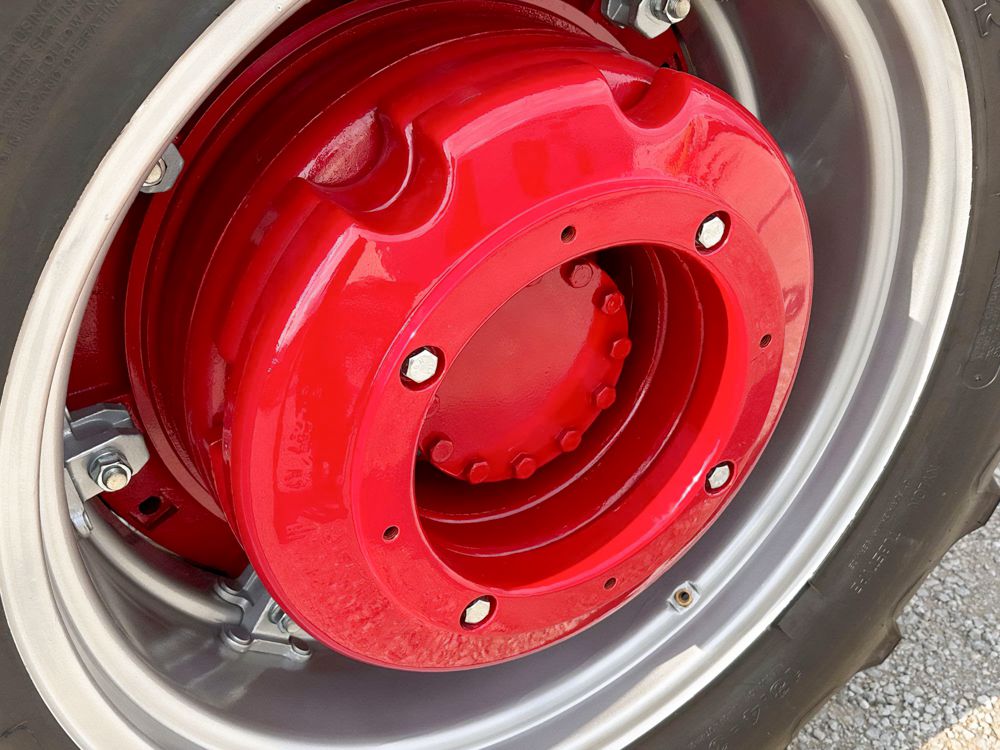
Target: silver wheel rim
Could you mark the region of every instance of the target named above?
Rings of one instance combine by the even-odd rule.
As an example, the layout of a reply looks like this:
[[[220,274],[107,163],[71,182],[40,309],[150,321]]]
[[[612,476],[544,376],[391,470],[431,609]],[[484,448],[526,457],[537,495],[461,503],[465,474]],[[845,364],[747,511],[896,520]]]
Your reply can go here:
[[[692,53],[702,75],[732,90],[757,113],[789,154],[809,206],[816,242],[817,298],[806,356],[789,408],[765,457],[732,507],[681,562],[626,609],[564,644],[510,664],[460,674],[402,674],[355,664],[333,654],[319,654],[305,668],[286,668],[265,657],[235,658],[218,644],[214,626],[152,604],[89,544],[78,542],[66,509],[61,467],[61,424],[69,362],[84,302],[116,226],[164,145],[226,71],[303,1],[236,0],[161,81],[106,157],[66,225],[39,282],[17,344],[0,408],[0,469],[5,523],[0,526],[0,593],[20,653],[43,697],[73,738],[86,747],[304,748],[403,745],[414,748],[529,747],[615,747],[633,740],[680,707],[736,658],[780,613],[832,549],[879,477],[922,391],[942,337],[963,254],[971,194],[971,118],[961,59],[945,10],[939,2],[814,0],[794,5],[776,0],[745,4],[704,1],[692,23]],[[669,605],[674,588],[687,581],[698,594],[695,605],[679,611]]]

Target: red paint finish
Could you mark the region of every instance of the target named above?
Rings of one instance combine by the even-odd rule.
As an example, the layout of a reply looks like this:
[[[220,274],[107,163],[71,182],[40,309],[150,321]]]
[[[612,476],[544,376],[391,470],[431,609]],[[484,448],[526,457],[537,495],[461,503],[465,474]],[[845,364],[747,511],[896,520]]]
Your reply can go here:
[[[430,463],[450,476],[476,482],[528,478],[563,452],[559,439],[566,431],[583,434],[610,403],[595,398],[595,394],[613,390],[625,362],[611,353],[617,342],[627,342],[628,324],[622,297],[612,279],[592,262],[583,259],[549,272],[517,293],[482,325],[454,362],[437,390],[438,406],[424,423],[420,442]],[[610,296],[622,301],[609,310],[604,299]],[[476,466],[476,476],[468,475]]]
[[[124,306],[126,353],[136,412],[162,464],[198,504],[224,514],[273,596],[307,631],[344,654],[385,666],[429,670],[474,667],[522,656],[578,632],[635,596],[692,544],[733,496],[768,440],[787,397],[801,355],[811,295],[811,250],[805,210],[783,155],[759,123],[725,94],[692,77],[627,54],[608,31],[571,5],[417,1],[347,4],[279,37],[209,102],[177,141],[187,165],[174,189],[151,200],[136,233]],[[399,373],[408,353],[431,346],[442,358],[437,375],[425,384],[406,383]],[[730,218],[725,241],[705,254],[694,246],[700,222],[714,213]],[[475,629],[462,626],[463,609],[479,597],[491,598],[491,616]],[[732,462],[735,477],[725,489],[709,494],[704,477],[721,461]]]

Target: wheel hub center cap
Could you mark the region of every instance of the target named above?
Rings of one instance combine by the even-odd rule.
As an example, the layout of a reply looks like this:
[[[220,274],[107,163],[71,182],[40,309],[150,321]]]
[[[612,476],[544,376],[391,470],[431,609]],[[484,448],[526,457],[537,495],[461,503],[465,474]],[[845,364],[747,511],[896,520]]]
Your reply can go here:
[[[653,581],[711,523],[751,468],[775,426],[800,358],[811,293],[810,243],[804,210],[788,166],[762,126],[725,94],[683,73],[653,67],[590,35],[587,19],[523,5],[410,2],[375,7],[347,5],[312,22],[252,63],[208,105],[178,145],[189,165],[171,193],[153,199],[129,281],[144,364],[132,374],[152,403],[142,421],[162,424],[162,445],[218,503],[272,594],[297,623],[331,647],[373,663],[412,669],[451,669],[499,662],[542,648],[598,620]]]

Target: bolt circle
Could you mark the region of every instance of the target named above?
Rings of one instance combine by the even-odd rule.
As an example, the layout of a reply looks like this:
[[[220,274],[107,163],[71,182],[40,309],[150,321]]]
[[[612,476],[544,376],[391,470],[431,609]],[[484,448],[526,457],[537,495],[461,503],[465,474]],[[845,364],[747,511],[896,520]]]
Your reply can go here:
[[[707,475],[706,480],[706,489],[711,492],[717,492],[729,485],[733,476],[733,465],[729,462],[723,462],[714,467]]]
[[[463,628],[470,629],[477,628],[486,622],[495,611],[496,601],[492,596],[481,596],[469,603],[463,611],[460,621]]]
[[[698,230],[696,236],[696,245],[699,251],[704,252],[708,252],[717,248],[724,241],[728,228],[728,223],[726,217],[722,214],[716,213],[708,217],[703,221]]]

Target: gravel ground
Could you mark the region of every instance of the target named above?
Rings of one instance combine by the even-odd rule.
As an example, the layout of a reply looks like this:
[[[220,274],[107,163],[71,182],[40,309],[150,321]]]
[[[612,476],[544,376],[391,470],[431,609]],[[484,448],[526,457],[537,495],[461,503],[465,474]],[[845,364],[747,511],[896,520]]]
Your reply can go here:
[[[1000,750],[1000,576],[1000,513],[985,527],[959,542],[931,575],[901,615],[900,626],[904,638],[890,658],[880,666],[858,675],[814,717],[791,746],[792,750],[868,749],[915,750]]]

